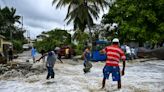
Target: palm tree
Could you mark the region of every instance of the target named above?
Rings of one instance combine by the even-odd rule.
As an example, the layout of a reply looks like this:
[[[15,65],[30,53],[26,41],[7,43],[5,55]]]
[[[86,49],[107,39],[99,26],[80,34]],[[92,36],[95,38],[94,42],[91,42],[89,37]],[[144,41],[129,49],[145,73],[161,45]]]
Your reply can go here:
[[[10,34],[10,38],[11,40],[12,38],[12,31],[16,30],[14,25],[17,21],[17,23],[22,23],[19,21],[20,17],[19,15],[16,15],[16,9],[7,7],[2,8],[4,9],[0,9],[0,18],[1,16],[0,20],[2,17],[2,21],[3,25],[2,23],[1,28],[2,29],[1,32],[4,31],[6,31],[2,33],[7,34],[9,33]],[[7,36],[8,38],[9,36],[9,35]]]
[[[19,15],[15,15],[16,13],[16,9],[12,7],[13,8],[6,7],[1,10],[2,14],[6,21],[6,23],[10,23],[13,24],[17,22],[18,23],[22,23],[19,21],[20,17]]]
[[[67,24],[71,24],[69,23],[72,22],[74,23],[74,29],[79,29],[83,31],[84,31],[84,30],[88,25],[90,36],[90,40],[92,44],[92,36],[90,28],[94,23],[93,24],[93,19],[98,19],[99,17],[98,13],[99,15],[100,9],[99,9],[100,7],[103,11],[105,6],[106,8],[109,4],[108,0],[53,0],[52,4],[55,4],[57,2],[56,8],[57,8],[68,5],[68,9],[67,14],[65,20],[67,20]]]

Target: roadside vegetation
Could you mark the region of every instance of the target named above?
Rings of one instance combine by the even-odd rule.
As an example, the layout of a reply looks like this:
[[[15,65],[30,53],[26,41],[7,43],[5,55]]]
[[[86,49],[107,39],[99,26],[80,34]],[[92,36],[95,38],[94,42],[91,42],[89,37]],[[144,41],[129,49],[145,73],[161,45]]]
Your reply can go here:
[[[143,43],[148,42],[153,45],[153,46],[157,44],[161,46],[164,42],[164,10],[163,12],[164,6],[164,0],[116,0],[113,4],[109,6],[110,8],[108,13],[103,16],[102,23],[105,24],[117,23],[118,25],[118,35],[116,35],[117,37],[121,39],[122,43],[132,41],[139,42],[140,47],[141,46],[143,46]]]
[[[87,43],[91,43],[94,41],[99,39],[100,35],[105,39],[110,40],[115,37],[118,37],[121,41],[121,43],[125,43],[131,41],[139,43],[139,46],[143,46],[143,44],[147,42],[154,46],[157,44],[161,47],[164,42],[164,14],[163,10],[164,6],[164,0],[115,0],[117,1],[109,0],[53,0],[52,4],[58,8],[68,6],[68,10],[65,19],[68,25],[72,22],[74,26],[74,35],[68,33],[68,30],[56,29],[51,30],[44,33],[50,36],[45,38],[41,41],[38,41],[34,44],[37,48],[39,52],[42,49],[48,50],[53,49],[57,46],[64,45],[68,45],[76,49],[77,54],[81,54],[84,48]],[[6,37],[6,39],[13,42],[14,49],[18,52],[22,51],[22,44],[27,42],[23,34],[25,30],[14,25],[16,23],[21,25],[20,18],[22,17],[16,14],[16,9],[7,7],[3,7],[5,8],[0,8],[0,34]],[[100,11],[106,9],[109,8],[108,14],[104,14],[100,27],[93,21],[98,19]],[[116,23],[117,25],[114,30],[109,30],[113,23]],[[104,28],[100,28],[103,24]],[[111,25],[109,26],[105,28],[106,25]],[[94,28],[98,26],[98,29]]]
[[[6,39],[7,40],[13,43],[13,48],[16,53],[21,52],[23,51],[22,47],[23,43],[24,43],[28,42],[26,41],[24,35],[22,34],[26,31],[25,30],[15,25],[17,22],[17,24],[21,24],[20,20],[21,16],[17,15],[16,14],[16,10],[15,8],[3,7],[5,8],[0,8],[0,34],[4,36]]]

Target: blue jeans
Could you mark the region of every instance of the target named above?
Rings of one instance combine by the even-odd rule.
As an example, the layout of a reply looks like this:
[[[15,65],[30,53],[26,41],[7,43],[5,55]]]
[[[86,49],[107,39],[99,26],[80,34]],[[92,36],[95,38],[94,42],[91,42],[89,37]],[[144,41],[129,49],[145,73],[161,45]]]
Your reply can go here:
[[[51,75],[51,78],[54,78],[55,73],[54,72],[53,67],[47,67],[48,72],[47,77],[48,80]]]

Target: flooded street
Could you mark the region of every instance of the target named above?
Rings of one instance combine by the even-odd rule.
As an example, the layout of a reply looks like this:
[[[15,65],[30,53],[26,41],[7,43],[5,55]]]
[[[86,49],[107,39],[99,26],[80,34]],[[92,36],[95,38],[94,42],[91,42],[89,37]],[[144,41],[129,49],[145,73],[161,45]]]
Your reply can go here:
[[[103,62],[93,63],[93,68],[92,68],[90,73],[84,74],[82,70],[83,69],[82,60],[77,61],[67,60],[64,59],[64,64],[57,62],[54,68],[55,70],[55,79],[45,80],[47,72],[45,71],[44,73],[33,75],[26,77],[17,77],[6,79],[1,79],[0,82],[0,92],[164,92],[164,60],[155,60],[143,62],[134,62],[132,63],[128,62],[127,65],[125,72],[125,76],[122,77],[122,89],[118,90],[117,87],[117,83],[112,81],[111,76],[109,79],[106,83],[106,88],[102,90],[100,89],[101,87],[101,83],[103,76],[102,71],[104,64]],[[21,54],[17,61],[21,62],[25,62],[27,60],[25,59],[30,59],[30,53],[28,52],[24,52],[26,53]],[[34,63],[38,65],[42,63]]]

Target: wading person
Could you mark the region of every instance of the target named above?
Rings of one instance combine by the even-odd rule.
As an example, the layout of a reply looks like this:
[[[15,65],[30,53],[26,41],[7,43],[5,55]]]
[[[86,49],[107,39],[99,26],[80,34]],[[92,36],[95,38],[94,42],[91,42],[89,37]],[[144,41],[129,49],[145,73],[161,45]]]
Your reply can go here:
[[[45,58],[45,57],[42,58],[43,68],[44,69],[46,69],[46,65]],[[43,50],[42,48],[41,53],[42,56],[46,53],[44,49]]]
[[[36,52],[36,48],[34,46],[31,50],[31,54],[34,64],[35,62]]]
[[[57,58],[62,64],[63,62],[61,59],[61,53],[59,51],[57,54]]]
[[[46,79],[47,79],[51,78],[49,77],[54,78],[55,74],[53,68],[56,61],[56,57],[54,51],[47,51],[49,52],[44,54],[36,61],[40,61],[40,59],[45,58],[43,57],[47,56],[46,65],[48,73]]]
[[[84,70],[84,73],[90,72],[90,67],[91,69],[92,65],[89,61],[90,61],[90,55],[91,57],[90,52],[91,54],[90,49],[90,47],[86,47],[85,51],[84,51],[82,56],[84,59],[84,64],[83,62],[84,67],[83,72]]]
[[[127,60],[131,60],[132,59],[131,54],[131,50],[129,46],[127,45],[125,45],[126,51],[126,58]]]
[[[8,53],[9,61],[12,61],[13,59],[13,51],[11,47],[10,46]]]
[[[70,55],[70,50],[68,46],[65,50],[65,54],[67,59],[71,57],[68,56],[70,56],[69,53]]]
[[[106,86],[105,85],[106,79],[108,79],[110,74],[112,74],[112,77],[113,81],[117,81],[118,83],[118,89],[122,88],[121,87],[121,74],[124,75],[125,65],[125,60],[126,58],[124,53],[119,46],[119,40],[116,38],[115,37],[112,41],[112,45],[110,46],[105,47],[102,51],[104,54],[105,52],[107,56],[106,63],[103,69],[103,74],[102,89]],[[120,58],[123,62],[123,68],[121,72],[122,72],[120,75],[120,69],[119,64]]]
[[[61,56],[60,53],[61,55],[60,51],[60,47],[56,47],[54,51],[58,60],[62,63],[64,62],[61,60]]]

